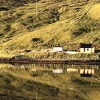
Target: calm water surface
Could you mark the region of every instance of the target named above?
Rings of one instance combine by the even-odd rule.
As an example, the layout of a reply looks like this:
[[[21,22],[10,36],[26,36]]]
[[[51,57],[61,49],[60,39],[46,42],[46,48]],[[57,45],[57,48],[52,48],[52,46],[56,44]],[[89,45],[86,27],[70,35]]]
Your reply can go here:
[[[48,100],[46,99],[51,100],[99,100],[100,96],[100,66],[91,65],[79,65],[81,66],[76,65],[52,64],[46,64],[42,65],[38,64],[24,64],[20,65],[16,64],[17,65],[4,64],[0,64],[0,100]]]

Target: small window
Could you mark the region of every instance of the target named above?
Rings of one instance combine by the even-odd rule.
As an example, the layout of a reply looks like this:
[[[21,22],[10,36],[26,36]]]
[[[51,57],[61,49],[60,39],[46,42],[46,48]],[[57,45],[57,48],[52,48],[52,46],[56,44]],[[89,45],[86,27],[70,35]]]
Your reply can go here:
[[[85,49],[84,47],[84,51],[85,53]]]
[[[89,48],[87,48],[87,51],[89,51]]]

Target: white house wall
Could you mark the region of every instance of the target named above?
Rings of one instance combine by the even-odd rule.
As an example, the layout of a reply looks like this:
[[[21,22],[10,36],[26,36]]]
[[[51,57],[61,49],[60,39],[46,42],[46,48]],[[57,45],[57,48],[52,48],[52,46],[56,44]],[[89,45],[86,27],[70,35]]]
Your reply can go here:
[[[54,47],[53,50],[53,52],[62,52],[63,50],[63,48],[61,47]]]
[[[85,52],[87,53],[91,53],[92,49],[90,48],[85,48]]]
[[[84,48],[80,48],[80,52],[83,53],[84,53]]]
[[[94,53],[95,52],[95,48],[92,48],[92,53]]]
[[[94,53],[95,51],[95,49],[93,48],[80,48],[80,53]]]

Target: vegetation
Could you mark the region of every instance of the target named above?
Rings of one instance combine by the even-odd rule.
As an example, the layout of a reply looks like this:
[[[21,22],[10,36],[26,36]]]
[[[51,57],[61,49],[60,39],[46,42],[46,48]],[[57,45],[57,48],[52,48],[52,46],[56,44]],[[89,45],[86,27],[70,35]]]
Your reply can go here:
[[[28,57],[36,59],[97,59],[98,55],[99,54],[78,54],[80,53],[76,54],[69,54],[61,52],[54,52],[56,53],[48,52],[38,52],[40,51],[37,52],[33,53],[35,52],[30,52],[25,54],[27,57],[28,59]]]
[[[97,0],[85,0],[79,1],[81,0],[76,1],[70,0],[57,0],[59,1],[53,0],[44,0],[46,1],[38,0],[37,3],[37,10],[36,8],[36,4],[35,0],[3,0],[0,4],[0,9],[1,7],[0,14],[0,44],[1,42],[0,50],[4,52],[5,51],[9,52],[11,55],[28,49],[32,50],[37,49],[51,48],[51,47],[60,45],[64,47],[66,49],[70,49],[77,50],[81,42],[86,43],[93,43],[93,44],[99,51],[100,45],[100,20],[100,16],[98,12],[100,9],[100,2]]]
[[[91,43],[95,46],[97,50],[100,50],[100,12],[99,14],[100,8],[100,0],[0,0],[0,57],[14,57],[15,59],[28,58],[46,58],[50,59],[57,58],[57,59],[62,58],[62,59],[69,58],[71,59],[86,58],[88,59],[93,58],[95,59],[98,54],[90,54],[92,55],[86,54],[87,55],[81,54],[71,55],[62,53],[34,52],[34,50],[38,51],[41,49],[45,50],[54,46],[63,46],[65,50],[78,50],[79,44],[82,43]],[[0,64],[0,100],[67,100],[82,100],[99,100],[100,96],[100,68],[92,78],[81,78],[78,73],[74,73],[53,74],[52,71],[54,69],[63,67],[65,72],[68,65],[56,65],[58,66],[52,65],[16,65]],[[87,68],[82,66],[80,67]],[[79,66],[75,67],[79,68]]]

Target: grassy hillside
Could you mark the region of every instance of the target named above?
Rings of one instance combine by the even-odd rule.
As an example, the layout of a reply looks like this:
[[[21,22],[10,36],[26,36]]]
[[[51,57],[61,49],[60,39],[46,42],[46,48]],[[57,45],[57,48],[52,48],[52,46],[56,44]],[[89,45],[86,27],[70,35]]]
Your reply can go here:
[[[74,100],[72,99],[81,100],[90,100],[88,99],[95,100],[99,100],[100,96],[100,77],[99,79],[100,74],[100,72],[99,74],[100,69],[96,70],[95,73],[92,78],[84,78],[80,77],[79,73],[67,73],[66,69],[68,66],[67,67],[62,65],[63,66],[45,65],[42,66],[38,65],[17,65],[15,66],[3,64],[3,66],[1,63],[0,72],[0,99],[3,100],[33,100],[33,99],[35,100],[36,98],[40,100],[62,100]],[[50,70],[56,69],[57,68],[64,68],[64,71],[66,71],[62,74],[57,74],[49,73]],[[70,68],[76,67],[74,68],[80,68],[77,66],[70,66]],[[36,73],[35,71],[37,70],[38,72]],[[93,67],[91,68],[96,68],[94,67]],[[86,66],[85,67],[86,69]],[[88,67],[89,69],[89,66]]]
[[[6,50],[7,51],[15,51],[13,52],[23,51],[27,49],[32,49],[30,50],[36,49],[51,48],[51,47],[60,45],[64,47],[66,49],[78,49],[79,45],[81,42],[86,43],[93,43],[96,48],[96,49],[100,49],[100,16],[99,12],[100,8],[100,1],[98,0],[74,0],[76,1],[70,0],[38,0],[36,5],[35,0],[7,0],[2,0],[4,1],[0,3],[1,7],[0,14],[0,44],[1,42],[0,48],[2,52]],[[37,8],[36,10],[36,6],[37,4]]]

